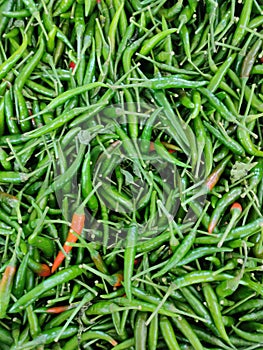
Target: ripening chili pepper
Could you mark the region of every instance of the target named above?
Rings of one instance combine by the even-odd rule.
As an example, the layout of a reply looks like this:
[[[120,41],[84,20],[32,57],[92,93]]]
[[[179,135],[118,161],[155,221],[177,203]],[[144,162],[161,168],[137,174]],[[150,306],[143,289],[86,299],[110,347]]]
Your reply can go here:
[[[212,172],[207,178],[205,181],[204,185],[206,186],[209,191],[211,191],[215,186],[218,182],[226,167],[229,162],[230,158],[231,160],[232,155],[230,155],[225,158],[216,166]]]
[[[86,247],[88,248],[91,258],[95,265],[98,270],[103,273],[107,274],[109,273],[108,270],[107,266],[104,261],[102,257],[99,252],[91,246]]]
[[[81,235],[85,222],[85,214],[83,206],[80,206],[79,208],[73,215],[69,232],[66,241],[63,246],[63,249],[65,252],[67,254],[72,250],[72,246],[71,246],[66,243],[74,243],[78,240],[78,236]],[[66,257],[64,253],[64,252],[60,251],[59,252],[53,263],[51,270],[51,273],[54,273],[61,264],[65,258]]]
[[[215,227],[219,221],[221,216],[225,211],[229,205],[236,201],[241,195],[243,191],[243,187],[235,187],[230,190],[230,191],[223,195],[223,197],[219,199],[219,200],[216,207],[213,212],[211,216],[209,225],[208,230],[209,233],[212,233]]]
[[[149,147],[149,152],[153,152],[155,149],[155,147],[154,142],[150,142]]]
[[[51,272],[49,267],[48,265],[43,263],[37,262],[30,257],[28,259],[28,266],[30,269],[31,270],[39,276],[41,277],[45,277],[50,276]]]
[[[1,280],[0,283],[0,319],[2,319],[6,317],[6,313],[9,303],[11,295],[11,292],[15,275],[16,271],[16,257],[14,254],[10,261],[5,270]]]
[[[187,199],[184,203],[185,204],[190,202],[191,203],[197,198],[212,191],[220,179],[228,163],[232,156],[233,155],[228,155],[214,168],[212,172],[206,179],[200,191],[199,191],[191,197]]]
[[[258,39],[254,44],[250,50],[247,54],[243,62],[240,75],[241,79],[245,79],[246,82],[250,75],[250,74],[256,60],[258,52],[262,47],[262,40],[260,39]]]
[[[230,211],[232,216],[230,221],[227,226],[225,232],[224,232],[222,237],[217,245],[220,248],[223,244],[228,234],[232,229],[240,216],[242,212],[242,207],[239,202],[234,202],[230,209]]]
[[[8,205],[13,208],[16,208],[18,206],[19,202],[18,198],[14,196],[9,194],[10,193],[1,192],[0,190],[0,202],[4,203]]]
[[[65,311],[69,310],[78,306],[78,303],[73,304],[61,306],[58,306],[47,308],[44,310],[42,311],[49,314],[59,314]],[[38,312],[38,310],[35,310],[35,312]]]
[[[178,147],[163,141],[161,141],[161,144],[165,146],[165,148],[167,148],[169,153],[172,154],[179,150],[179,148]],[[150,141],[149,146],[149,151],[151,152],[155,151],[155,142]],[[143,141],[145,141],[144,139]]]

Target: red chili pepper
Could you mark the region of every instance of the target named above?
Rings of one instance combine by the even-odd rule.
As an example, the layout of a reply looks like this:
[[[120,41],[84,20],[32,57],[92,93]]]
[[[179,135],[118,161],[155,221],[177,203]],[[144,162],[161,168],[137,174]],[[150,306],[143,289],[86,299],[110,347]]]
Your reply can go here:
[[[135,259],[134,262],[134,266],[136,266],[140,263],[141,259]]]
[[[41,264],[41,270],[40,270],[37,272],[38,276],[45,277],[47,277],[51,275],[51,272],[49,266],[45,264],[41,263],[40,266]]]
[[[260,57],[260,62],[263,63],[263,57]]]
[[[74,70],[74,69],[76,65],[72,60],[69,65],[69,68],[73,70]]]
[[[67,305],[63,306],[58,306],[50,308],[49,307],[46,311],[46,313],[53,314],[58,314],[68,310],[74,307],[75,306],[70,305]]]

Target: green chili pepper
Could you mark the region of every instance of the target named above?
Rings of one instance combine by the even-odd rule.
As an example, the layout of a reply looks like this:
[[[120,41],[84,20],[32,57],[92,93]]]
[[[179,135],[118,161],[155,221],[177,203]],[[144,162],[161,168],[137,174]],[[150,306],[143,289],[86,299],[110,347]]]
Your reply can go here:
[[[248,154],[256,156],[261,157],[263,156],[263,151],[260,151],[254,144],[249,134],[244,128],[240,127],[238,127],[237,134],[239,140],[241,144],[245,150]]]
[[[169,349],[179,350],[180,348],[179,344],[178,343],[171,323],[167,317],[163,316],[161,316],[160,321],[160,327],[162,334]]]
[[[70,9],[74,2],[73,0],[64,0],[62,1],[58,4],[57,5],[55,9],[55,13],[54,11],[53,16],[58,16],[63,13],[64,13],[68,10]]]
[[[222,338],[228,343],[231,344],[231,343],[226,332],[223,322],[222,316],[220,310],[219,304],[215,293],[213,289],[210,284],[204,284],[203,286],[203,290],[205,298],[207,304],[214,322],[217,329]]]
[[[14,303],[9,311],[11,313],[15,313],[20,311],[24,309],[31,304],[40,297],[44,293],[50,289],[60,284],[65,283],[73,279],[82,274],[83,271],[81,267],[77,266],[72,266],[59,272],[45,280],[39,284],[29,292],[25,294],[15,303]]]
[[[2,38],[2,35],[4,32],[8,24],[9,20],[9,18],[4,15],[4,12],[7,12],[12,11],[13,8],[16,3],[16,2],[12,0],[10,1],[6,0],[2,2],[0,8],[1,17],[0,18],[0,35]]]
[[[155,278],[159,277],[163,275],[168,271],[176,266],[179,261],[186,255],[191,248],[193,244],[195,239],[196,233],[193,229],[183,240],[179,246],[176,249],[172,256],[164,267],[152,277]]]
[[[220,141],[233,152],[238,155],[243,156],[245,155],[245,151],[243,147],[234,139],[229,136],[224,134],[224,135],[210,124],[205,121],[203,122],[207,129]],[[242,132],[246,133],[244,132],[242,128]]]
[[[159,318],[157,313],[151,321],[149,327],[148,338],[147,338],[149,350],[156,350],[158,342],[159,332],[158,330],[159,326]]]
[[[136,247],[138,236],[138,229],[137,225],[134,221],[130,226],[128,230],[124,255],[124,286],[127,297],[130,301],[132,298],[131,283],[131,279],[133,275],[134,262],[136,253]]]
[[[27,39],[27,35],[24,35],[23,37],[23,41],[21,45],[5,62],[0,65],[0,79],[3,79],[14,66],[16,63],[22,56],[27,47],[28,42]]]
[[[245,28],[249,23],[250,19],[250,15],[252,10],[253,1],[249,0],[246,0],[242,9],[238,24],[234,33],[231,43],[231,45],[236,46],[238,46],[242,41],[246,32],[245,29]]]
[[[141,312],[140,311],[137,315],[135,323],[134,335],[135,343],[135,347],[138,349],[142,349],[142,350],[146,349],[147,333],[147,328],[146,323],[147,317],[147,313]]]

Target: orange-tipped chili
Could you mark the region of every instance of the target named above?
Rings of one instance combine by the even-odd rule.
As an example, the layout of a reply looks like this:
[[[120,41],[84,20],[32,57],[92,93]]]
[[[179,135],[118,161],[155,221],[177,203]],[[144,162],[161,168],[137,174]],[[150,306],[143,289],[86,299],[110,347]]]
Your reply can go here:
[[[210,233],[210,235],[213,231],[217,223],[217,220],[213,220],[215,221],[211,221],[209,224],[208,229],[208,233]]]
[[[227,226],[227,227],[220,240],[218,244],[219,249],[223,244],[227,236],[234,226],[236,224],[237,220],[242,212],[242,207],[239,202],[234,202],[231,207],[230,210],[230,211],[232,215],[231,219]]]
[[[241,214],[242,210],[242,205],[241,207],[240,203],[236,202],[234,203],[233,204],[230,209],[231,213],[233,210],[238,210]]]
[[[115,347],[118,343],[118,342],[113,339],[110,341],[111,345]]]
[[[208,227],[208,233],[212,233],[214,229],[218,222],[219,222],[220,218],[229,206],[232,206],[240,197],[244,189],[240,186],[238,186],[233,188],[224,194],[219,200],[216,207],[211,214],[210,223]],[[238,215],[236,213],[240,214],[240,211],[232,210],[232,216]]]

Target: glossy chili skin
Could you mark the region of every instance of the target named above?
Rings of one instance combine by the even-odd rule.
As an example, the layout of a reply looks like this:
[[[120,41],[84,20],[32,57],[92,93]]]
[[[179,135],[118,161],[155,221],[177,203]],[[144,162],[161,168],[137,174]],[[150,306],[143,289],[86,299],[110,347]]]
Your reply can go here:
[[[55,275],[50,277],[39,284],[29,292],[21,297],[11,308],[9,311],[11,313],[15,313],[20,311],[24,309],[29,305],[30,305],[39,297],[46,291],[52,288],[58,284],[64,283],[73,279],[82,274],[83,270],[78,266],[73,266],[59,272]]]
[[[139,0],[124,1],[116,0],[67,0],[42,2],[38,0],[0,1],[0,146],[0,276],[1,347],[27,348],[60,347],[67,350],[90,346],[121,349],[133,348],[154,350],[167,347],[172,349],[247,348],[262,342],[260,322],[262,318],[261,260],[263,251],[262,190],[262,70],[262,10],[258,1],[231,2],[189,0],[176,2]]]

